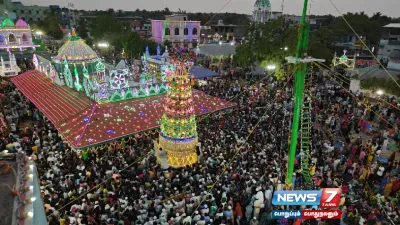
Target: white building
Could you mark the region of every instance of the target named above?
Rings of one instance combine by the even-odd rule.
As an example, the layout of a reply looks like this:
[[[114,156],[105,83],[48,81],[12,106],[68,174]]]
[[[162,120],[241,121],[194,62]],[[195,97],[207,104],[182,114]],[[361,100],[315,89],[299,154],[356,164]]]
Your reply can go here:
[[[170,42],[176,46],[184,46],[185,44],[192,48],[193,43],[198,43],[200,35],[200,21],[188,21],[188,18],[186,14],[178,14],[174,15],[166,16],[166,20],[151,20],[152,35],[152,39],[158,43],[162,44],[166,41]]]
[[[387,68],[390,69],[400,70],[400,23],[392,23],[385,26],[383,27],[389,29],[389,34],[387,38],[383,39],[380,40],[380,43],[378,53],[378,58],[383,59],[386,63],[387,61]]]
[[[2,21],[0,31],[0,49],[3,53],[0,59],[0,76],[13,76],[17,75],[21,71],[17,64],[15,56],[12,52],[19,51],[23,51],[27,49],[35,49],[35,45],[32,43],[31,32],[30,26],[22,19],[18,19],[15,24],[11,19],[7,17]]]

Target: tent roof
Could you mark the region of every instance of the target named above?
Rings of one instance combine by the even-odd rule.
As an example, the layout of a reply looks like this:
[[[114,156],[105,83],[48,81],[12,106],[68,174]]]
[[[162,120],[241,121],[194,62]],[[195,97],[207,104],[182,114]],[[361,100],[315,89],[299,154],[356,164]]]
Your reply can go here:
[[[199,46],[198,48],[194,48],[194,52],[197,54],[203,54],[209,56],[228,55],[235,54],[235,52],[236,46],[234,45],[224,43],[222,44],[210,44]]]
[[[390,24],[383,26],[385,28],[400,28],[400,23],[390,23]]]
[[[388,57],[393,58],[400,58],[400,50],[394,49],[396,50],[394,50],[390,53]]]
[[[219,74],[206,68],[199,66],[195,66],[191,69],[190,73],[194,75],[195,79],[199,79],[211,77],[219,76]]]
[[[158,128],[160,125],[160,121],[164,108],[165,95],[159,95],[151,97],[135,99],[112,103],[98,104],[91,101],[85,96],[70,89],[65,86],[61,87],[53,83],[43,74],[35,70],[31,70],[13,78],[12,81],[23,94],[54,124],[57,129],[70,144],[75,148],[82,148],[91,146],[117,139],[137,133]],[[197,116],[211,113],[233,107],[237,104],[214,97],[210,96],[199,90],[193,90],[193,105]]]
[[[115,69],[126,69],[130,67],[126,64],[126,63],[124,59],[121,59],[119,63],[116,65]]]

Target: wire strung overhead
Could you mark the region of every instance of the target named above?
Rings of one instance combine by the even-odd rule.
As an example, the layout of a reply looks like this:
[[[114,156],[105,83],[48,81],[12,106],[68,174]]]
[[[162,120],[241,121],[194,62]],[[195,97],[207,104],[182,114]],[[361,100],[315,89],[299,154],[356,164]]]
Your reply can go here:
[[[358,34],[355,30],[350,24],[341,12],[333,2],[332,0],[329,0],[332,5],[340,15],[340,16],[345,22],[357,37],[363,45],[365,47],[366,47],[369,52],[379,64],[383,69],[390,77],[396,85],[400,88],[400,85],[394,78],[386,69],[378,59],[375,55],[365,43]]]
[[[350,79],[335,71],[332,71],[330,72],[340,77],[336,77],[339,79],[343,82],[349,85],[350,85]],[[379,98],[377,98],[377,100],[386,104],[392,108],[397,110],[400,111],[400,108],[390,103],[383,99]],[[316,64],[326,69],[326,70],[330,70],[329,67],[321,63],[317,62],[314,63]]]

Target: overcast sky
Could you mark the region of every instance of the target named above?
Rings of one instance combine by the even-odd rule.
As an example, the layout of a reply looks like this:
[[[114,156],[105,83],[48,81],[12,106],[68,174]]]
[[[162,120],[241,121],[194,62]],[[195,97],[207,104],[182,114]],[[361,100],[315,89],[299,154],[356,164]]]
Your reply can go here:
[[[82,9],[89,10],[114,8],[115,10],[122,9],[126,11],[133,11],[137,9],[156,10],[160,10],[167,7],[172,11],[180,9],[190,12],[217,12],[228,0],[18,0],[27,5],[44,5],[42,6],[55,5],[66,6],[70,3],[73,3],[76,9]],[[380,12],[385,15],[393,17],[400,17],[400,0],[332,0],[342,13],[351,12],[359,12],[364,11],[370,15],[376,12]],[[231,12],[251,14],[255,0],[233,0],[220,12]],[[338,15],[329,0],[312,0],[311,14],[322,15],[328,14]],[[303,0],[285,0],[284,13],[300,15],[303,3]],[[273,11],[281,11],[282,0],[271,0]]]

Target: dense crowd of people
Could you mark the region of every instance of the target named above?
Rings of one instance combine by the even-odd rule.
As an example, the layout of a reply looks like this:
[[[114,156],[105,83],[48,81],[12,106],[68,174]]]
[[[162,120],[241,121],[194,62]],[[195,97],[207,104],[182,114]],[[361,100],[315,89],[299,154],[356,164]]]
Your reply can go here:
[[[251,84],[246,80],[233,80],[229,77],[208,82],[199,88],[208,94],[237,102],[237,108],[197,119],[199,139],[201,143],[199,162],[191,167],[163,170],[156,162],[152,141],[158,137],[158,130],[127,139],[123,147],[112,144],[103,145],[95,152],[89,152],[89,160],[82,160],[59,135],[51,123],[7,80],[2,91],[5,96],[3,102],[4,112],[10,131],[2,134],[0,148],[26,152],[36,161],[40,177],[41,192],[49,224],[76,225],[102,224],[183,225],[228,224],[233,225],[302,224],[376,224],[381,223],[400,224],[398,202],[400,195],[399,162],[395,162],[395,152],[384,160],[380,155],[398,143],[400,134],[397,128],[400,123],[395,99],[389,99],[391,106],[372,101],[366,102],[364,96],[358,93],[350,94],[337,86],[334,80],[314,73],[312,119],[313,123],[309,171],[301,171],[301,158],[306,156],[297,149],[293,185],[295,189],[300,189],[306,185],[301,175],[308,172],[313,179],[312,188],[341,187],[343,192],[340,209],[344,212],[341,221],[330,220],[326,221],[311,220],[307,221],[275,220],[271,218],[271,211],[280,207],[271,205],[272,192],[285,189],[286,166],[293,106],[293,80],[277,81],[271,77],[265,78],[260,82]]]

